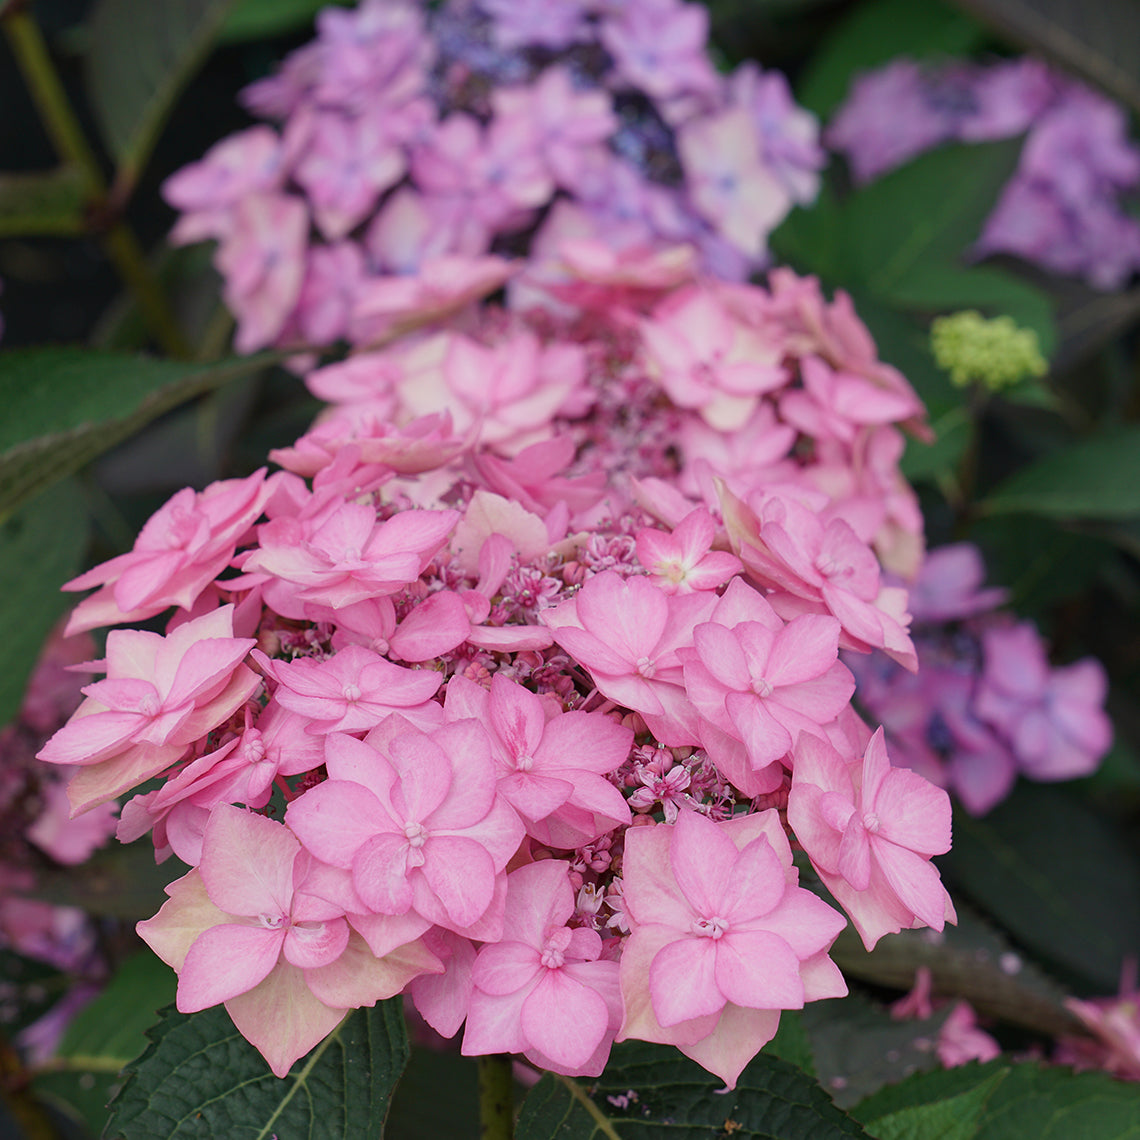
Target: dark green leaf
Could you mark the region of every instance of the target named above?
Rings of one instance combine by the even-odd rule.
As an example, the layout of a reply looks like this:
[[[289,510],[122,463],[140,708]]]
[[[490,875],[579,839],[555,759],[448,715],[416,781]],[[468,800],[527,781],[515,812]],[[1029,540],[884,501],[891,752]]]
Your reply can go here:
[[[1049,454],[1015,474],[983,500],[980,508],[987,513],[1027,512],[1056,517],[1123,519],[1140,515],[1140,428],[1133,427],[1103,434]]]
[[[84,174],[76,167],[65,165],[47,172],[25,173],[8,173],[0,175],[0,237],[36,234],[68,235],[82,232],[85,220],[84,209],[88,188]]]
[[[258,1052],[239,1035],[222,1006],[187,1016],[166,1010],[160,1023],[150,1033],[152,1043],[142,1057],[128,1067],[126,1083],[112,1105],[112,1116],[106,1132],[107,1140],[268,1140],[274,1133],[283,1140],[360,1140],[381,1135],[392,1091],[408,1059],[408,1046],[399,997],[373,1007],[352,1012],[331,1035],[295,1064],[286,1078],[276,1079]]]
[[[147,1047],[146,1031],[158,1020],[158,1011],[173,1002],[177,980],[173,970],[147,950],[127,960],[96,999],[83,1008],[69,1025],[53,1057],[36,1076],[33,1086],[43,1099],[83,1120],[94,1135],[100,1135],[107,1120],[106,1106],[119,1085],[121,1070]]]
[[[848,16],[833,30],[813,57],[797,90],[798,102],[822,117],[827,119],[847,95],[850,83],[857,72],[879,66],[900,55],[918,58],[965,54],[977,47],[984,38],[984,30],[973,20],[938,0],[872,0],[852,7]]]
[[[1008,1075],[1013,1067],[1009,1062],[999,1059],[983,1064],[975,1061],[951,1068],[938,1067],[886,1086],[860,1102],[850,1110],[852,1116],[864,1122],[923,1105],[952,1099],[986,1085],[998,1074]]]
[[[844,206],[844,222],[850,245],[851,268],[856,282],[878,298],[891,298],[915,273],[926,274],[933,263],[953,265],[976,239],[1001,190],[1016,169],[1021,148],[1020,138],[973,145],[944,146],[922,155],[855,193]]]
[[[396,1088],[384,1135],[386,1140],[423,1140],[427,1137],[455,1140],[472,1135],[479,1113],[478,1071],[476,1058],[462,1056],[455,1051],[413,1046],[408,1065]],[[440,1095],[440,1090],[446,1090],[446,1096]]]
[[[928,334],[909,314],[898,312],[865,295],[855,297],[857,311],[873,336],[882,360],[893,365],[903,373],[927,407],[936,440],[932,446],[916,439],[908,439],[902,466],[907,478],[914,479],[939,475],[955,468],[970,439],[972,421],[966,406],[966,393],[953,387],[946,373],[937,367],[930,350]]]
[[[142,951],[126,960],[97,998],[80,1012],[68,1027],[57,1050],[57,1056],[70,1068],[119,1072],[146,1048],[146,1031],[158,1020],[159,1010],[173,1002],[178,976],[150,951]]]
[[[6,666],[0,674],[0,724],[5,724],[18,713],[28,677],[49,632],[69,603],[58,589],[79,571],[88,540],[88,518],[78,486],[70,479],[49,489],[0,524],[0,622],[5,630]]]
[[[0,352],[0,404],[5,413],[0,423],[0,518],[39,491],[82,466],[171,408],[234,378],[256,371],[276,358],[268,354],[204,364],[153,359],[129,354],[61,347]]]
[[[948,877],[974,902],[999,919],[1016,938],[1043,958],[1079,975],[1102,992],[1114,991],[1118,983],[1122,959],[1140,947],[1140,869],[1132,850],[1112,824],[1076,798],[1054,787],[1022,783],[1013,795],[981,820],[961,811],[955,812],[953,849],[939,861]]]
[[[939,1064],[932,1045],[950,1011],[948,1006],[924,1021],[895,1020],[888,1012],[856,992],[845,998],[808,1004],[803,1011],[803,1019],[811,1043],[820,1081],[840,1107],[848,1107],[885,1085]]]
[[[776,1036],[763,1047],[765,1052],[789,1063],[813,1077],[816,1075],[810,1040],[803,1023],[802,1013],[798,1011],[785,1011],[781,1016]]]
[[[1135,1084],[1118,1080],[1099,1072],[1073,1073],[1065,1068],[1020,1064],[1013,1067],[991,1097],[982,1116],[975,1140],[1140,1140],[1140,1092]]]
[[[177,96],[207,54],[235,0],[98,0],[89,22],[89,50],[87,60],[87,88],[106,142],[128,184],[132,184],[146,161]]]
[[[868,1133],[880,1140],[972,1140],[976,1135],[980,1120],[987,1103],[1007,1074],[1007,1070],[999,1070],[986,1078],[974,1087],[954,1095],[932,1100],[898,1109],[870,1120],[864,1119]],[[926,1075],[918,1075],[914,1080],[922,1081]]]
[[[330,5],[330,0],[237,0],[223,23],[219,37],[220,42],[231,43],[261,39],[311,29],[316,13]],[[335,0],[335,3],[350,4],[352,0]]]
[[[958,4],[1023,48],[1045,56],[1103,88],[1117,99],[1140,111],[1140,7],[1132,0],[1100,0],[1095,4],[1082,3],[1078,0],[957,0]]]
[[[810,207],[796,206],[769,237],[769,245],[778,262],[790,266],[803,273],[813,273],[830,282],[846,282],[849,277],[845,261],[848,236],[845,229],[844,214],[838,203],[830,181],[825,177],[818,197]]]
[[[1050,297],[1043,291],[999,269],[987,267],[966,267],[934,261],[923,261],[914,265],[906,275],[896,281],[884,299],[900,308],[935,313],[967,309],[979,309],[987,316],[1010,315],[1019,326],[1033,330],[1037,334],[1039,347],[1043,355],[1050,356],[1057,341]]]
[[[797,1068],[762,1052],[745,1068],[734,1091],[725,1093],[722,1082],[672,1048],[638,1042],[627,1042],[615,1047],[609,1065],[599,1080],[584,1083],[547,1074],[524,1101],[516,1132],[516,1140],[658,1140],[696,1140],[727,1133],[736,1140],[835,1140],[866,1135],[858,1125],[836,1108],[820,1086]]]

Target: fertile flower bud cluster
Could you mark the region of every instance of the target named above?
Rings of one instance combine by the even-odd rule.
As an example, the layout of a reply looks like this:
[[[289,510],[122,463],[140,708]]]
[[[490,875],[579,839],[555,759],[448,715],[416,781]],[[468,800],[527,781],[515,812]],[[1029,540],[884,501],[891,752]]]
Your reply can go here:
[[[931,326],[931,348],[937,364],[949,372],[952,383],[961,388],[976,383],[991,391],[1001,391],[1029,377],[1039,377],[1046,374],[1049,366],[1040,351],[1037,335],[1033,330],[1019,328],[1008,314],[986,320],[977,310],[967,310],[934,319]]]
[[[402,315],[450,303],[463,272],[484,291],[501,285],[509,270],[504,258],[530,250],[541,262],[564,237],[598,239],[612,250],[691,243],[708,272],[739,281],[766,262],[766,237],[795,203],[813,200],[824,158],[814,117],[794,105],[784,76],[745,63],[727,78],[716,73],[707,55],[707,9],[683,0],[589,3],[584,0],[450,0],[432,8],[412,0],[365,0],[354,12],[331,7],[318,17],[318,37],[245,93],[248,108],[282,126],[258,125],[221,141],[202,159],[167,180],[165,196],[183,214],[172,235],[175,242],[215,239],[227,303],[237,319],[239,352],[274,344],[328,345],[343,337],[361,345],[399,330]]]
[[[1112,727],[1104,708],[1108,681],[1102,664],[1092,657],[1058,668],[1050,667],[1045,643],[1032,622],[1020,622],[996,609],[1005,598],[1001,589],[980,589],[985,573],[979,550],[962,542],[930,552],[909,597],[919,669],[911,675],[887,659],[848,658],[857,681],[858,701],[866,712],[884,725],[894,760],[953,792],[970,812],[983,815],[1008,795],[1019,774],[1040,782],[1081,778],[1095,771],[1112,742]]]
[[[826,303],[815,281],[776,271],[769,289],[696,280],[684,250],[611,256],[583,241],[571,246],[545,308],[468,312],[311,373],[309,387],[332,404],[296,445],[273,454],[284,470],[179,493],[149,521],[133,550],[76,579],[72,588],[98,587],[73,613],[73,629],[138,621],[173,610],[164,634],[112,629],[100,680],[40,757],[80,767],[68,791],[81,813],[159,776],[161,783],[125,803],[119,838],[152,834],[159,859],[172,851],[193,867],[139,933],[179,973],[178,1008],[192,1012],[220,1002],[280,1076],[352,1009],[405,991],[430,1025],[472,1054],[514,1052],[558,1073],[600,1074],[615,1038],[672,1043],[730,1084],[777,1028],[780,1011],[846,992],[828,949],[847,919],[798,882],[792,836],[870,945],[888,931],[953,921],[954,911],[931,860],[951,843],[947,793],[888,760],[884,742],[850,708],[854,681],[838,652],[880,650],[913,669],[905,590],[885,584],[876,550],[905,570],[921,557],[920,515],[897,466],[900,420],[919,421],[923,409],[900,374],[880,363],[846,296]]]
[[[959,61],[930,65],[902,58],[860,76],[825,134],[828,145],[846,156],[857,182],[866,183],[933,147],[952,140],[969,143],[1026,135],[1019,165],[987,221],[975,250],[978,254],[1011,253],[1056,273],[1084,277],[1095,289],[1118,289],[1140,266],[1140,223],[1120,206],[1120,195],[1140,185],[1140,151],[1128,141],[1128,119],[1122,108],[1083,84],[1028,58],[982,65]]]

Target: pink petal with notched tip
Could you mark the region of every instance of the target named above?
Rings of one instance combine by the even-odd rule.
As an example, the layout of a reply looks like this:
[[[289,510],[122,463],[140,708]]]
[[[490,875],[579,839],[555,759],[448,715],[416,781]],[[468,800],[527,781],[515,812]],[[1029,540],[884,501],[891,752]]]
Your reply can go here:
[[[805,615],[794,619],[775,636],[765,668],[764,676],[772,686],[786,686],[815,679],[827,671],[837,658],[840,626],[836,619],[823,616]]]
[[[432,733],[430,739],[435,742],[447,759],[449,780],[446,796],[430,814],[432,830],[459,830],[476,826],[488,816],[495,804],[495,782],[489,739],[482,725],[475,720],[467,719],[445,724]]]
[[[496,871],[491,856],[482,844],[462,836],[432,835],[424,846],[425,861],[421,872],[432,893],[446,913],[446,922],[433,915],[441,925],[460,928],[468,927],[479,919],[489,907],[493,897]]]
[[[196,1012],[245,993],[254,988],[266,978],[278,962],[286,933],[284,929],[271,930],[262,926],[226,923],[203,931],[190,948],[180,971],[177,994],[177,1008],[184,1013]]]
[[[925,925],[939,931],[943,929],[946,915],[947,895],[936,867],[928,860],[908,850],[871,836],[872,854],[886,881],[901,903],[907,908]]]
[[[735,846],[725,888],[713,912],[732,923],[733,928],[759,921],[777,906],[785,894],[786,882],[783,864],[767,839],[763,835],[736,853]]]
[[[743,692],[750,688],[752,678],[745,652],[735,631],[726,628],[716,622],[707,622],[694,628],[694,645],[702,664],[712,678],[724,689]]]
[[[700,1017],[716,1013],[723,1008],[726,1000],[716,982],[715,972],[717,955],[713,938],[675,936],[656,954],[650,967],[649,985],[654,1013],[660,1024],[666,1028]]]
[[[358,850],[382,829],[386,831],[396,828],[396,823],[384,809],[380,801],[367,789],[356,783],[340,779],[331,779],[303,793],[287,807],[285,821],[308,850],[319,859],[336,867],[347,869],[351,867]]]
[[[452,784],[452,762],[440,746],[426,734],[411,729],[394,737],[387,743],[386,758],[397,776],[391,792],[392,804],[398,820],[424,823],[447,798]]]
[[[673,828],[669,849],[669,864],[680,890],[696,915],[708,917],[721,913],[722,902],[739,852],[731,839],[706,818],[693,811],[684,811],[679,815]]]
[[[472,982],[484,993],[494,996],[503,996],[515,993],[543,973],[538,951],[534,946],[515,941],[505,941],[485,946],[479,953],[472,969]]]
[[[304,923],[293,922],[286,934],[283,949],[283,957],[293,965],[305,969],[324,967],[339,958],[347,946],[349,935],[348,924],[342,916],[322,922]]]
[[[730,931],[716,942],[715,977],[717,988],[727,1001],[748,1008],[794,1009],[803,1007],[804,991],[799,969],[800,959],[783,939],[766,931]]]
[[[883,778],[871,804],[864,798],[864,810],[872,810],[879,819],[878,836],[923,855],[943,854],[951,847],[951,806],[947,793],[917,774],[904,769],[893,768]]]
[[[545,971],[537,985],[523,1002],[521,1012],[521,1027],[531,1046],[563,1065],[574,1068],[586,1063],[606,1035],[609,1021],[609,1012],[604,998],[590,987],[565,975],[559,968]]]

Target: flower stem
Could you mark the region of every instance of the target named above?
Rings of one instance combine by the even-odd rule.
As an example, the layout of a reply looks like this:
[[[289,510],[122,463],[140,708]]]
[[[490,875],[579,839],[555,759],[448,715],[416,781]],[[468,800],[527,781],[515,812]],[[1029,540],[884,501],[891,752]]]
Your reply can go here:
[[[480,1140],[513,1140],[513,1082],[511,1057],[504,1053],[478,1057],[480,1113]]]
[[[156,341],[171,356],[189,358],[191,351],[142,252],[134,233],[119,216],[119,208],[111,202],[98,161],[69,102],[39,28],[22,4],[0,2],[0,22],[40,117],[59,157],[81,173],[87,194],[90,228],[103,230],[99,236],[106,254],[133,295]]]

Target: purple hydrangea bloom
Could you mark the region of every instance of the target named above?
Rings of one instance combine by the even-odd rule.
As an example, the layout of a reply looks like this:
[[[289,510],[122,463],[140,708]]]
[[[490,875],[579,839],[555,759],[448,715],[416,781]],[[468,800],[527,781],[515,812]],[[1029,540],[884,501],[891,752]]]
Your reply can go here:
[[[317,38],[289,56],[276,74],[247,88],[243,102],[257,116],[279,121],[280,129],[262,123],[219,143],[206,157],[167,180],[166,197],[181,213],[172,238],[178,243],[214,239],[243,351],[273,344],[307,348],[371,327],[358,310],[382,278],[419,275],[430,260],[455,256],[528,256],[540,277],[557,271],[560,241],[569,236],[646,250],[688,243],[707,273],[736,281],[767,265],[767,236],[793,205],[813,199],[824,159],[816,118],[794,104],[785,77],[749,64],[722,78],[709,60],[707,10],[689,0],[408,0],[364,0],[356,9],[328,8],[317,17]]]
[[[972,142],[1027,135],[1018,169],[1005,188],[975,248],[975,254],[1011,253],[1057,273],[1083,277],[1096,289],[1118,289],[1140,266],[1140,223],[1121,210],[1120,195],[1140,184],[1140,150],[1128,140],[1125,112],[1101,94],[1028,58],[991,64],[956,62],[931,65],[900,58],[880,69],[860,75],[826,133],[827,144],[845,156],[858,183],[866,183],[935,146],[950,141]]]
[[[883,657],[849,655],[844,659],[856,677],[858,702],[885,728],[895,762],[914,769],[954,793],[970,813],[985,814],[1009,794],[1018,775],[1042,782],[1079,778],[1095,770],[1111,744],[1112,727],[1103,707],[1107,686],[1104,668],[1092,657],[1056,669],[1047,661],[1047,647],[1033,623],[1016,621],[996,608],[1004,601],[1005,591],[982,587],[985,572],[980,552],[969,543],[960,543],[931,551],[909,598],[914,622],[911,632],[920,665],[915,675]]]

